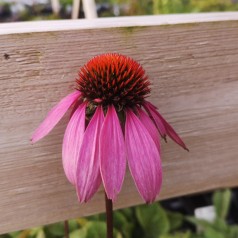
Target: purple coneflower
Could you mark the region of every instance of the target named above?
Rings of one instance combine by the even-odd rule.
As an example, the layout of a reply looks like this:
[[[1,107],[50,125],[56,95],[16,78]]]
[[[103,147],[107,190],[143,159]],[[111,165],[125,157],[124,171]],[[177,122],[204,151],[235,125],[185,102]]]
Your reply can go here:
[[[154,105],[144,99],[150,94],[150,84],[142,66],[132,59],[124,55],[111,53],[95,56],[85,65],[80,70],[78,79],[76,81],[76,90],[61,100],[48,114],[46,118],[36,130],[32,137],[33,144],[48,134],[64,115],[69,108],[72,108],[71,116],[64,135],[62,153],[64,170],[68,179],[76,188],[78,198],[80,202],[86,202],[91,199],[98,189],[102,182],[108,199],[115,200],[121,189],[125,175],[127,161],[132,176],[139,192],[143,199],[148,203],[153,202],[160,191],[162,180],[162,170],[160,156],[160,141],[159,134],[164,138],[168,136],[185,149],[187,149],[183,142],[174,130],[159,113]]]

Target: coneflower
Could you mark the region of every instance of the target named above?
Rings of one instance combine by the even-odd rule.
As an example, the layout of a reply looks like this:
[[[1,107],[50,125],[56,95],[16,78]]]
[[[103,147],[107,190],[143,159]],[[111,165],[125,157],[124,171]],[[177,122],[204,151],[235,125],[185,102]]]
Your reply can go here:
[[[109,53],[96,56],[81,68],[76,83],[76,90],[61,100],[48,114],[46,118],[40,125],[33,134],[32,139],[33,143],[39,140],[48,134],[64,115],[69,108],[72,108],[71,116],[64,135],[62,154],[64,171],[69,181],[75,186],[77,193],[80,202],[86,202],[91,199],[98,189],[101,183],[103,184],[107,198],[114,201],[121,189],[125,175],[126,167],[127,163],[132,176],[139,192],[145,202],[149,203],[154,201],[160,190],[162,181],[162,170],[160,156],[160,134],[164,139],[167,135],[186,150],[187,148],[183,142],[174,130],[159,113],[154,105],[144,99],[150,94],[150,84],[144,70],[141,65],[129,57],[115,53]]]

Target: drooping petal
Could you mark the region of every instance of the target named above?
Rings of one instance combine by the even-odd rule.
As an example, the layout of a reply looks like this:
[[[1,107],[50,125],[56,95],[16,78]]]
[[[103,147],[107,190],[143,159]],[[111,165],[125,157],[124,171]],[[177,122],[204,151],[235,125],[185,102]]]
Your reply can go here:
[[[153,202],[160,190],[162,181],[162,170],[159,152],[153,140],[148,131],[143,124],[131,110],[127,110],[126,117],[125,134],[125,138],[128,160],[129,168],[136,185],[139,192],[143,198],[147,203]]]
[[[160,118],[156,115],[156,111],[157,113],[155,106],[148,102],[145,102],[144,105],[143,105],[149,115],[154,121],[155,124],[158,129],[159,132],[162,137],[166,140],[166,129],[163,123]]]
[[[166,131],[166,134],[179,145],[186,150],[188,150],[188,149],[185,144],[179,136],[175,131],[173,128],[162,116],[151,103],[147,102],[146,101],[146,105],[153,117],[156,122],[159,121],[163,124]]]
[[[66,176],[70,182],[74,185],[76,182],[76,177],[75,179],[76,171],[76,166],[82,142],[85,129],[85,113],[86,103],[83,103],[77,107],[68,124],[64,135],[62,153],[63,162],[63,166]]]
[[[85,131],[79,155],[79,158],[77,162],[76,173],[76,186],[78,198],[80,202],[87,202],[94,194],[98,189],[101,183],[100,167],[99,150],[99,137],[104,118],[103,110],[101,106],[98,107],[92,118],[89,123]]]
[[[124,178],[126,169],[126,152],[124,138],[121,126],[114,106],[109,106],[101,132],[100,137],[100,164],[101,174],[106,193],[108,198],[114,201],[118,193],[120,192]]]
[[[34,143],[42,138],[48,134],[60,120],[64,115],[69,108],[79,97],[81,93],[79,91],[75,91],[64,98],[55,106],[53,107],[44,120],[40,125],[34,132],[31,138],[32,143]]]
[[[141,121],[148,131],[155,143],[160,154],[160,142],[159,135],[158,131],[156,127],[148,115],[140,108],[138,108],[139,116],[139,117]]]
[[[185,144],[180,137],[175,131],[171,125],[158,113],[160,115],[161,119],[163,122],[166,128],[167,133],[170,138],[179,145],[186,150],[189,151],[189,150],[186,146]]]

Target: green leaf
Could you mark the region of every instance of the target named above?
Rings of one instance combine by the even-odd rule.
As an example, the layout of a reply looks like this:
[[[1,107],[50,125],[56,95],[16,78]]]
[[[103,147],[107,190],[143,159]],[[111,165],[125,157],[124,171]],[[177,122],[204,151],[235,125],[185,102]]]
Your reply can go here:
[[[205,230],[204,232],[205,238],[228,238],[220,232],[219,232],[214,229],[210,227],[206,229]]]
[[[45,227],[45,230],[48,235],[46,236],[50,236],[51,235],[53,237],[63,237],[65,232],[64,229],[64,223],[62,222],[57,222],[59,223],[52,224]]]
[[[166,212],[167,214],[167,216],[169,220],[170,227],[170,231],[176,230],[177,229],[181,227],[184,221],[184,217],[181,213],[177,213],[168,211]]]
[[[196,217],[187,216],[185,219],[189,222],[197,226],[199,226],[203,228],[203,229],[212,228],[213,228],[213,224],[205,220],[194,218]]]
[[[86,236],[87,232],[85,228],[81,228],[81,229],[74,230],[72,233],[71,231],[69,237],[72,238],[86,238]]]
[[[47,233],[49,233],[54,236],[58,236],[63,237],[65,233],[64,228],[64,223],[62,222],[57,223],[46,226],[45,230],[46,228]]]
[[[69,229],[72,233],[75,229],[76,231],[79,227],[79,225],[77,221],[75,220],[70,220],[68,221],[69,225]]]
[[[105,222],[97,221],[91,221],[93,222],[88,222],[84,228],[82,228],[86,230],[86,236],[82,238],[102,238],[106,237],[107,229],[106,224]],[[113,237],[116,238],[122,238],[122,236],[115,228],[113,231]]]
[[[214,220],[214,224],[213,226],[216,230],[221,231],[225,233],[228,231],[228,226],[225,220],[224,220],[220,218],[216,218],[215,222]]]
[[[25,238],[29,237],[29,235],[31,232],[31,230],[29,229],[21,231],[19,234],[15,234],[17,235],[13,238]],[[37,233],[36,231],[35,236]]]
[[[80,227],[84,227],[89,221],[88,222],[88,218],[80,218],[76,219],[76,221]]]
[[[237,238],[238,236],[238,226],[236,225],[231,226],[227,227],[229,228],[228,232],[229,230],[229,237],[232,238]]]
[[[45,234],[43,229],[41,229],[37,234],[36,238],[46,238]]]
[[[169,221],[167,215],[165,211],[158,203],[153,203],[155,204],[140,206],[136,208],[136,215],[139,222],[145,233],[146,237],[151,238],[156,238],[160,235],[168,233],[169,229],[170,229],[169,225]]]
[[[213,201],[215,208],[217,217],[222,218],[220,219],[225,219],[227,215],[229,208],[231,200],[231,191],[229,189],[225,189],[227,190],[219,191],[215,192],[213,196]]]
[[[19,231],[15,232],[12,232],[8,234],[11,238],[18,238],[18,237],[20,233]],[[1,235],[0,237],[1,238]]]
[[[115,211],[113,214],[113,218],[114,226],[116,229],[122,233],[124,238],[130,238],[132,233],[133,225],[134,227],[133,223],[128,222],[126,218],[123,213],[122,213],[119,211]]]
[[[133,209],[131,208],[125,208],[118,211],[121,213],[125,216],[128,221],[133,221],[134,217],[133,216]]]
[[[37,227],[30,229],[30,234],[29,232],[30,236],[37,236],[37,234],[44,228],[42,227]]]
[[[191,234],[189,231],[184,233],[181,232],[173,234],[168,234],[160,236],[158,237],[161,238],[191,238]]]
[[[94,221],[96,222],[91,222],[87,223],[86,227],[85,227],[87,231],[86,237],[84,238],[101,238],[106,237],[106,224],[104,222],[100,222]]]

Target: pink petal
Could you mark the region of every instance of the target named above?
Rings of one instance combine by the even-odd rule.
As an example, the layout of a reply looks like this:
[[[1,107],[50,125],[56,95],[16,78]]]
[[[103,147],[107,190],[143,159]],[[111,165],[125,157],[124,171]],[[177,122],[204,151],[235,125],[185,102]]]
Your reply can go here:
[[[87,202],[94,194],[98,189],[101,183],[100,167],[99,150],[99,140],[100,130],[103,123],[104,117],[102,106],[98,106],[98,107],[92,118],[89,123],[85,131],[84,137],[82,143],[79,155],[76,171],[76,185],[78,198],[80,202]]]
[[[145,201],[149,203],[154,201],[156,197],[160,190],[162,182],[162,170],[159,152],[153,140],[148,131],[142,123],[137,117],[131,110],[127,110],[126,116],[125,135],[125,139],[127,151],[129,168],[138,190]]]
[[[183,148],[186,150],[188,150],[188,149],[185,144],[179,136],[172,127],[162,116],[151,103],[147,102],[146,101],[146,106],[147,106],[151,114],[152,114],[155,121],[159,121],[163,124],[166,131],[166,134],[173,140]]]
[[[156,145],[159,152],[160,154],[160,142],[159,135],[158,131],[156,127],[150,118],[142,109],[138,108],[139,116],[139,117],[141,121],[148,131],[150,135],[154,141]]]
[[[85,113],[86,103],[82,103],[84,104],[79,105],[77,109],[76,109],[69,122],[64,135],[62,153],[63,162],[63,166],[66,176],[71,183],[74,184],[76,183],[76,177],[75,179],[76,172],[76,168],[77,160],[79,157],[79,153],[81,146],[85,129]]]
[[[187,148],[185,144],[179,136],[175,131],[171,125],[161,116],[162,115],[158,113],[160,116],[162,121],[165,126],[168,136],[173,140],[179,145],[186,150],[189,151],[189,149]]]
[[[118,193],[120,192],[124,178],[126,169],[126,152],[124,138],[122,131],[121,125],[116,112],[114,106],[109,106],[105,120],[101,131],[100,138],[100,164],[101,174],[106,193],[108,198],[114,201]]]
[[[155,106],[148,102],[145,102],[144,105],[143,105],[150,117],[154,120],[155,124],[157,127],[161,136],[165,139],[166,139],[166,129],[163,123],[159,117],[157,116],[156,111],[157,113]]]
[[[31,138],[32,143],[34,143],[42,138],[48,134],[54,127],[64,115],[69,108],[79,97],[81,93],[79,91],[75,91],[64,98],[55,106],[50,111],[45,119],[40,125],[34,132]]]

